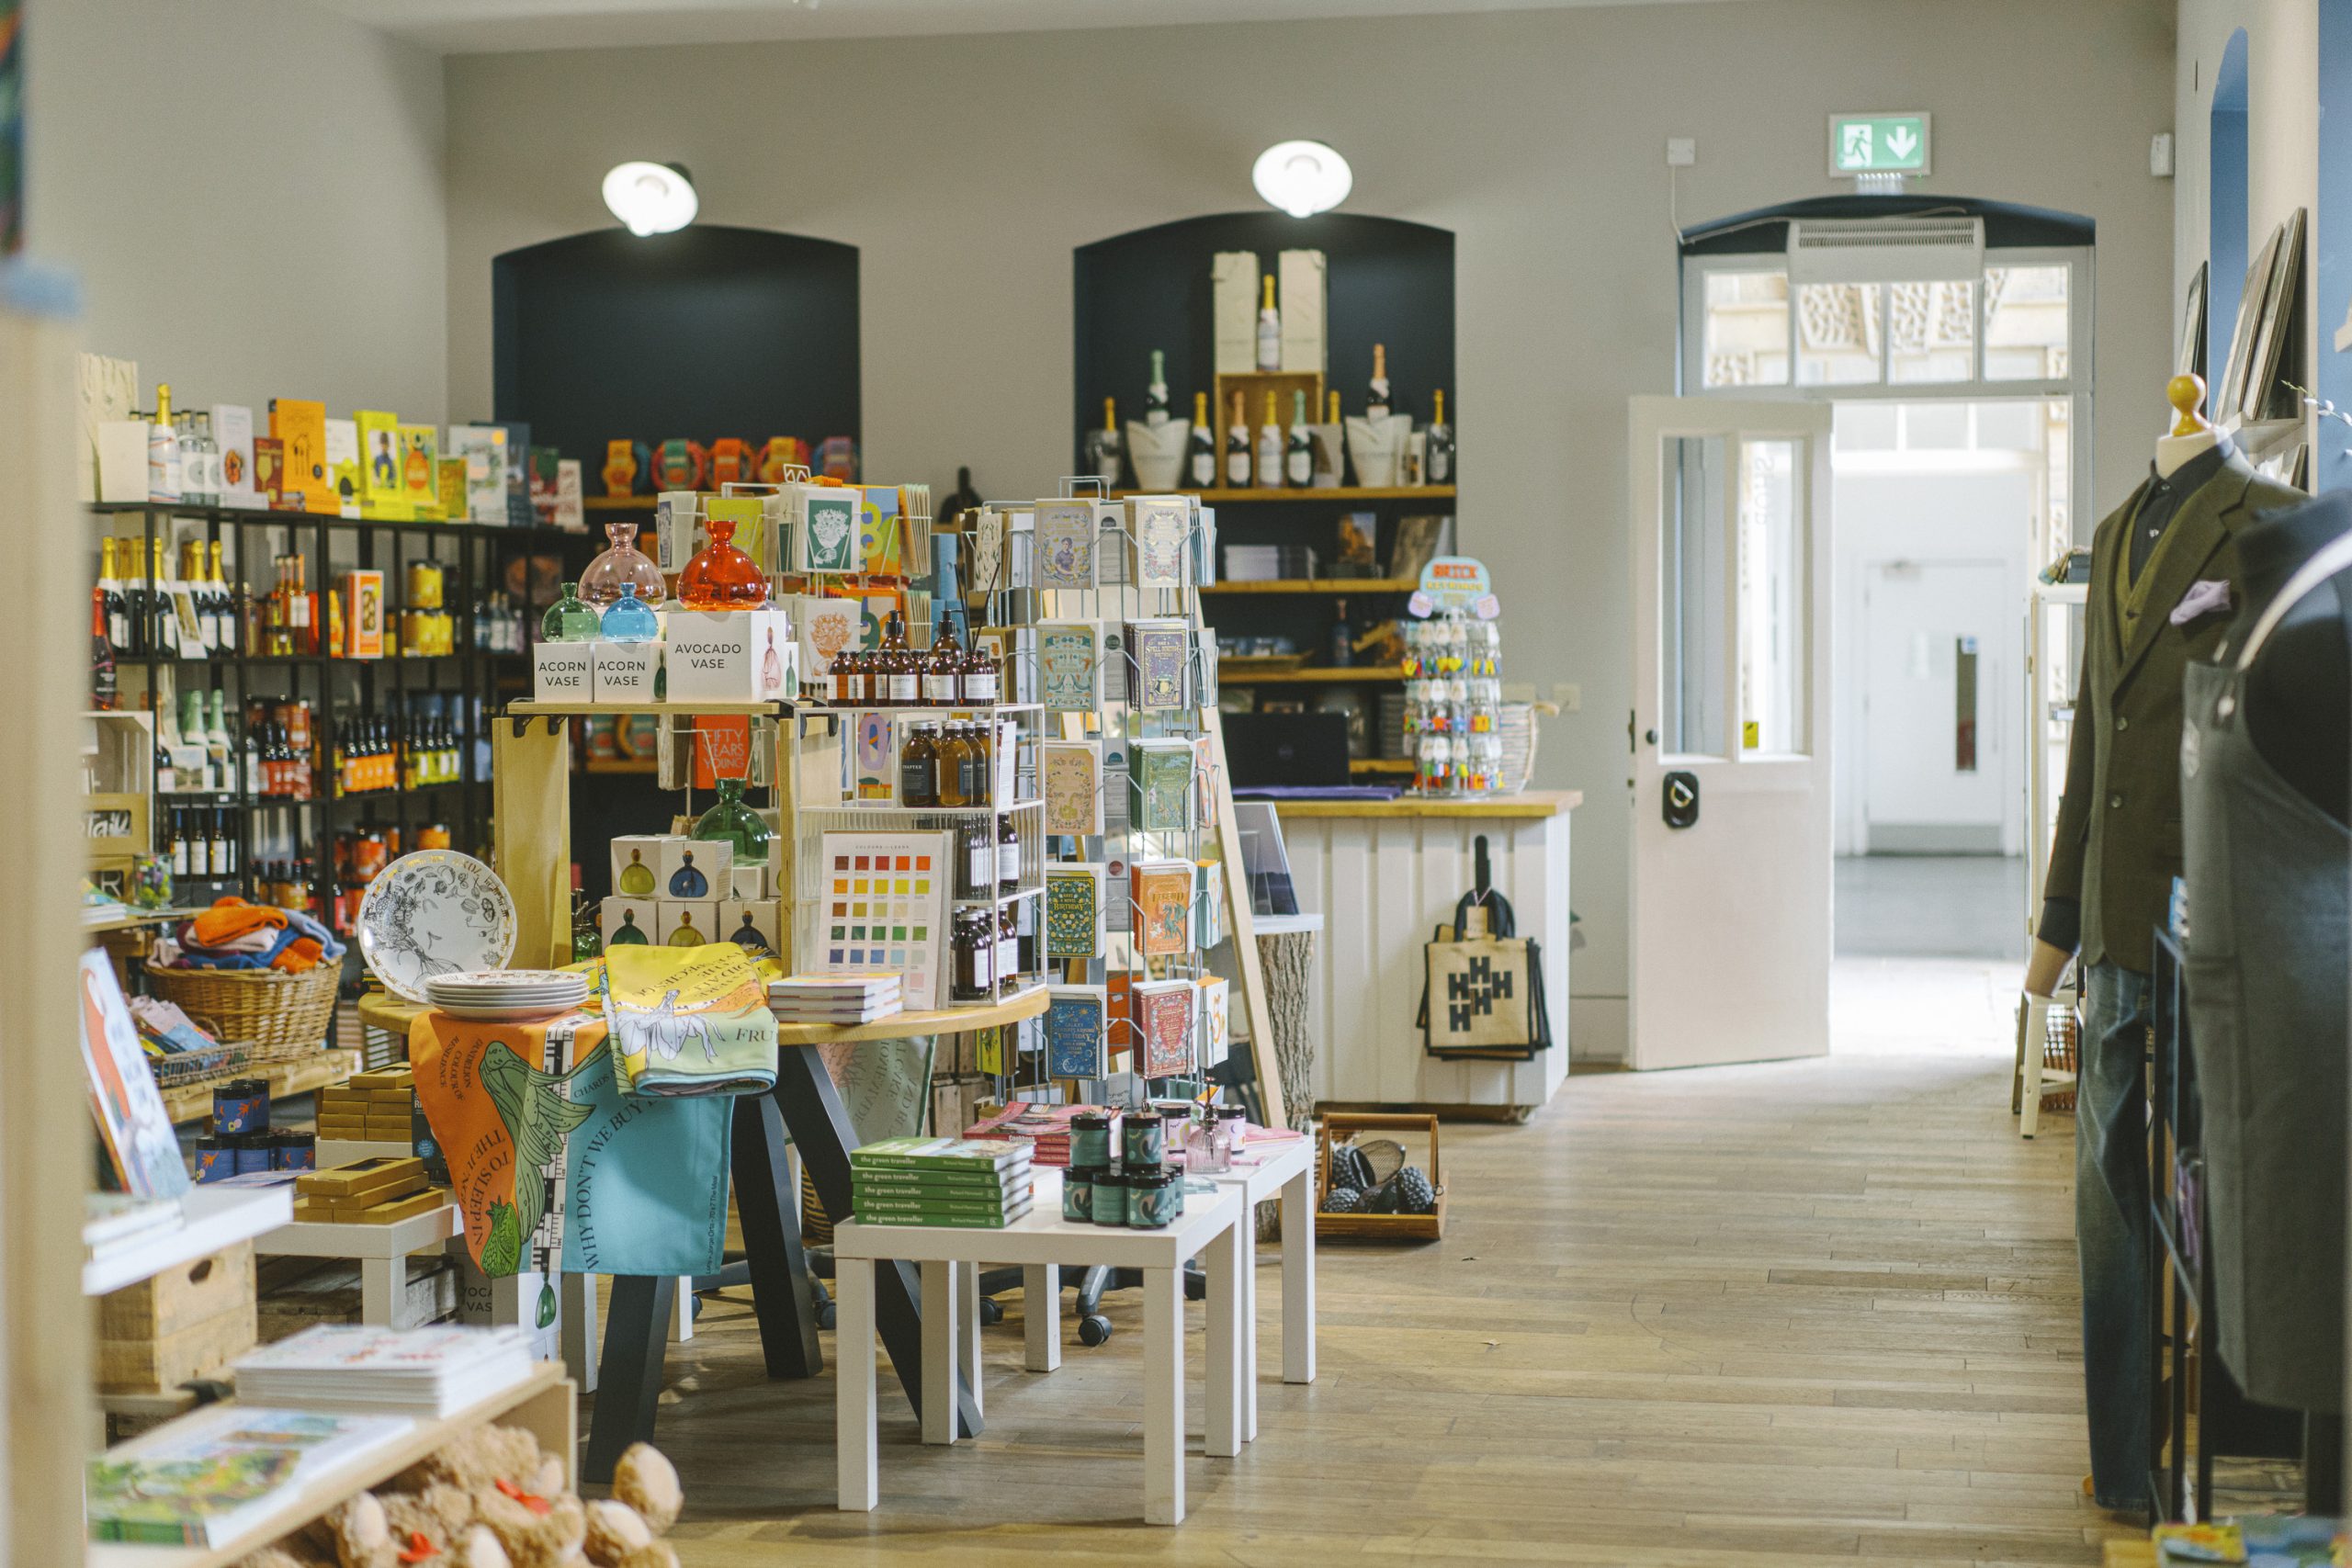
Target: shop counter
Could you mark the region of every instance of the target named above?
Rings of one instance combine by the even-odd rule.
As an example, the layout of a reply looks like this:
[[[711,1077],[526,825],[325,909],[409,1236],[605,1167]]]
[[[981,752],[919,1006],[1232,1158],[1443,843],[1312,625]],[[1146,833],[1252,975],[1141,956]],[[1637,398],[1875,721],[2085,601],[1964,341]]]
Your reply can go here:
[[[1283,800],[1276,803],[1300,909],[1322,914],[1321,959],[1312,976],[1307,1010],[1317,1104],[1414,1106],[1498,1116],[1522,1115],[1547,1101],[1566,1078],[1568,1065],[1569,826],[1580,792],[1544,791],[1471,799]],[[1553,1046],[1527,1062],[1444,1062],[1428,1056],[1416,1023],[1425,972],[1423,947],[1475,882],[1474,842],[1487,840],[1493,886],[1513,906],[1520,933],[1541,945]]]

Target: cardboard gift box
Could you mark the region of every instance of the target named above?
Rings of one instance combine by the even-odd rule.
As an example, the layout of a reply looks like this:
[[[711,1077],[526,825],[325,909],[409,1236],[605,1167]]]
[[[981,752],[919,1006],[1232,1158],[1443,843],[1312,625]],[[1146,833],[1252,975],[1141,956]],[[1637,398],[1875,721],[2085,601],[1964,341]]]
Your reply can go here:
[[[788,616],[781,610],[693,611],[673,608],[666,616],[667,700],[675,703],[700,701],[786,701],[797,689],[797,657]]]
[[[534,646],[534,699],[542,702],[584,702],[594,700],[594,644],[581,642],[539,643]]]
[[[652,703],[664,652],[663,642],[598,642],[588,645],[594,649],[594,700],[602,703]]]

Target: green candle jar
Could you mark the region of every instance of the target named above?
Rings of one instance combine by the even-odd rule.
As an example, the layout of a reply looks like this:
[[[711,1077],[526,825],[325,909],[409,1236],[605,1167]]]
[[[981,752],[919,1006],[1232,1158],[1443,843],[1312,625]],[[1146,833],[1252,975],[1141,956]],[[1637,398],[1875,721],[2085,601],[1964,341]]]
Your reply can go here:
[[[1182,1177],[1175,1170],[1164,1168],[1154,1168],[1127,1173],[1127,1224],[1132,1228],[1164,1229],[1182,1214]]]
[[[1127,1213],[1130,1191],[1127,1176],[1118,1171],[1096,1171],[1091,1181],[1091,1216],[1093,1223],[1103,1225],[1125,1226],[1128,1224]]]
[[[1102,1173],[1095,1168],[1072,1167],[1065,1172],[1062,1190],[1062,1213],[1064,1220],[1075,1223],[1091,1223],[1094,1218],[1094,1191]]]

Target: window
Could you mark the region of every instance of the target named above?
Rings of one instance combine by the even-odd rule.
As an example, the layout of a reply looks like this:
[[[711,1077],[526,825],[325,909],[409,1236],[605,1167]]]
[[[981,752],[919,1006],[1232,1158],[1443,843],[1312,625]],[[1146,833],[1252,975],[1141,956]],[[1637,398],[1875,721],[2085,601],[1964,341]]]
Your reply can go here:
[[[1807,284],[1798,288],[1796,304],[1798,382],[1806,386],[1869,384],[1882,381],[1882,335],[1884,286],[1874,284]]]
[[[1724,529],[1727,454],[1721,435],[1668,438],[1664,445],[1660,526],[1660,750],[1672,756],[1719,757],[1724,753]]]
[[[1787,756],[1804,751],[1805,653],[1802,635],[1806,561],[1797,503],[1799,443],[1783,439],[1749,441],[1742,446],[1738,516],[1740,753]]]
[[[1709,388],[1788,385],[1788,294],[1785,272],[1711,272],[1705,275],[1703,386]]]
[[[1967,381],[1974,378],[1975,288],[1972,282],[1899,282],[1889,287],[1888,328],[1888,380],[1898,385]]]
[[[1985,273],[1984,379],[1989,380],[2064,380],[2069,374],[2069,303],[2068,267],[2062,265],[1989,267]]]

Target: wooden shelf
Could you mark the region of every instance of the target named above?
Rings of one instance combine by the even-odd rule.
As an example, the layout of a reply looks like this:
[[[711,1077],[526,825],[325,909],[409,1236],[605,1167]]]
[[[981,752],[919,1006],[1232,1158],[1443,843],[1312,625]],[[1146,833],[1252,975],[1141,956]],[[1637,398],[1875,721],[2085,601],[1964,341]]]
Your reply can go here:
[[[1410,774],[1416,769],[1413,759],[1368,758],[1364,759],[1351,759],[1349,765],[1351,773]]]
[[[215,1076],[162,1090],[167,1111],[175,1125],[201,1121],[210,1116],[213,1089],[220,1084],[240,1078],[259,1077],[266,1080],[273,1100],[312,1092],[321,1088],[344,1081],[360,1066],[357,1052],[330,1049],[293,1060],[226,1069]]]
[[[809,1045],[871,1041],[957,1032],[995,1027],[1044,1014],[1048,999],[1046,987],[1041,984],[1009,1000],[987,1006],[925,1011],[905,1011],[865,1024],[847,1026],[777,1021],[778,1045]]]
[[[148,1238],[134,1247],[83,1263],[82,1288],[85,1296],[96,1296],[125,1288],[181,1264],[211,1254],[291,1222],[291,1186],[269,1188],[195,1187],[178,1201],[184,1218],[180,1228]]]
[[[1401,682],[1408,678],[1402,667],[1391,666],[1301,668],[1278,674],[1247,675],[1220,671],[1220,685],[1250,686],[1295,683],[1340,683]]]
[[[581,771],[589,774],[651,774],[658,772],[658,758],[589,758],[582,760]]]
[[[505,705],[504,715],[514,717],[548,716],[552,717],[605,715],[695,716],[773,716],[786,711],[788,705],[775,701],[737,701],[709,700],[656,703],[544,702],[515,698]]]
[[[215,1547],[180,1547],[105,1542],[89,1543],[85,1560],[89,1568],[224,1568],[312,1521],[351,1495],[393,1477],[441,1448],[459,1432],[500,1419],[532,1431],[545,1450],[563,1460],[568,1485],[575,1484],[576,1420],[573,1387],[560,1362],[539,1363],[527,1377],[444,1418],[419,1418],[405,1436],[285,1493],[283,1506],[235,1539]],[[191,1414],[193,1417],[209,1418],[209,1405]]]
[[[602,495],[582,497],[583,510],[591,512],[652,512],[656,507],[659,496],[650,494],[621,496]]]
[[[1205,502],[1306,502],[1419,499],[1450,500],[1455,497],[1455,487],[1447,484],[1406,487],[1238,488],[1182,489],[1166,491],[1115,490],[1108,492],[1113,500],[1140,495],[1178,493],[1197,496]]]
[[[1454,818],[1498,819],[1546,818],[1566,814],[1583,803],[1581,791],[1532,791],[1521,794],[1455,798],[1405,795],[1387,801],[1346,799],[1275,799],[1271,802],[1280,818]]]
[[[1382,578],[1332,579],[1287,579],[1221,581],[1201,585],[1197,591],[1204,594],[1289,594],[1409,593],[1417,590],[1418,582],[1410,579]]]
[[[80,929],[90,934],[103,934],[194,918],[205,911],[199,908],[174,908],[148,911],[132,910],[125,914],[95,921],[84,920]]]

